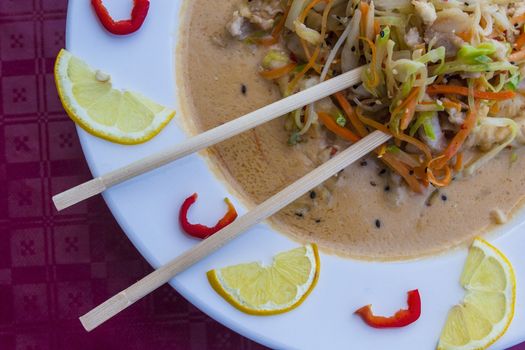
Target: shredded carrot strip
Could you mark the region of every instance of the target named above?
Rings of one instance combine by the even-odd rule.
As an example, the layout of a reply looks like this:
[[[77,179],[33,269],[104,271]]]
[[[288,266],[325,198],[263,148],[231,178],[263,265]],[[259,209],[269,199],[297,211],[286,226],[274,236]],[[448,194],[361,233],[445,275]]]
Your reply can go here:
[[[525,59],[525,49],[522,49],[522,50],[515,52],[509,56],[509,60],[514,62],[521,61]]]
[[[320,47],[317,47],[312,56],[305,66],[302,70],[302,71],[298,73],[290,83],[288,88],[291,92],[300,80],[314,65],[320,52]]]
[[[497,103],[492,104],[489,109],[489,113],[492,115],[497,115],[495,114],[499,113],[500,109],[499,103],[495,102]]]
[[[361,137],[365,137],[368,133],[368,132],[363,124],[359,119],[356,114],[354,110],[348,101],[344,96],[342,92],[337,92],[334,96],[343,110],[346,116],[350,121],[352,125],[357,131]]]
[[[360,29],[361,33],[362,36],[366,36],[367,21],[366,23],[366,21],[369,10],[369,6],[368,3],[361,1],[360,5],[361,17]]]
[[[333,117],[327,113],[323,112],[317,112],[318,116],[325,126],[326,128],[347,141],[356,142],[360,140],[360,137],[355,134],[350,130],[337,124]]]
[[[523,46],[525,46],[525,32],[524,30],[516,40],[515,43],[515,49],[518,50],[522,49]]]
[[[311,59],[311,54],[306,41],[304,39],[300,38],[300,41],[304,51],[305,55],[309,61],[310,57]]]
[[[371,87],[374,88],[378,86],[379,84],[379,77],[376,70],[375,70],[377,59],[377,53],[375,44],[369,39],[365,37],[360,37],[360,39],[366,42],[369,46],[371,50],[372,54],[372,59],[370,64],[368,68],[373,75],[373,80],[371,83]]]
[[[454,171],[457,173],[461,171],[463,164],[463,152],[459,152],[456,156],[456,161],[454,167]]]
[[[296,63],[291,63],[275,69],[261,71],[259,74],[264,78],[270,80],[274,80],[279,78],[287,74],[293,70],[296,66]]]
[[[430,148],[425,144],[417,139],[414,138],[403,133],[399,133],[395,135],[395,139],[400,139],[398,140],[404,141],[413,145],[422,151],[428,162],[432,159]],[[359,118],[364,124],[381,131],[392,136],[392,132],[384,125],[378,122],[366,117],[361,113],[359,107],[356,111],[356,113]]]
[[[404,179],[412,190],[417,193],[421,193],[422,192],[420,184],[414,176],[410,174],[410,172],[406,165],[393,157],[390,153],[386,152],[386,146],[383,145],[376,150],[376,154],[389,166],[395,171],[399,173]],[[361,136],[362,137],[366,136],[368,132],[359,118],[356,118],[357,113],[353,109],[341,92],[337,92],[335,96],[348,118]],[[383,132],[390,134],[388,129],[381,124],[377,124],[383,126]],[[329,119],[333,122],[332,118]]]
[[[270,46],[275,44],[278,43],[280,34],[281,34],[284,28],[285,23],[291,8],[291,0],[289,0],[287,4],[284,12],[278,23],[275,25],[270,35],[256,40],[257,43],[264,46]]]
[[[412,190],[417,193],[421,193],[421,188],[420,184],[414,176],[410,174],[409,170],[405,164],[398,160],[391,154],[385,151],[386,149],[384,144],[375,151],[382,160],[395,171],[399,173],[404,179]],[[358,115],[358,120],[354,126],[363,137],[367,135],[368,133],[362,122],[363,119],[369,122],[370,126],[387,134],[391,134],[389,130],[384,125],[367,118],[360,113],[359,109],[354,112],[353,110],[347,111],[344,106],[349,103],[340,92],[335,94],[336,98],[347,115],[347,116],[354,115]]]
[[[418,87],[414,87],[416,88],[413,88],[405,99],[392,111],[392,115],[395,115],[399,113],[404,109],[405,109],[410,101],[418,96],[419,92],[419,88]]]
[[[403,130],[407,129],[415,114],[415,110],[417,103],[417,99],[419,95],[420,88],[418,87],[412,89],[411,93],[409,94],[405,100],[401,105],[403,109],[402,112],[402,116],[400,122],[400,129]]]
[[[429,163],[428,167],[435,169],[442,169],[448,162],[451,159],[455,156],[473,129],[476,123],[477,117],[477,113],[479,109],[479,101],[476,101],[474,108],[470,110],[467,114],[466,118],[460,130],[454,137],[441,156],[434,159]]]
[[[298,19],[301,23],[305,23],[304,22],[309,13],[318,3],[322,2],[326,2],[328,0],[312,0],[303,11],[300,15]]]
[[[306,56],[309,61],[311,57],[311,55],[310,50],[309,50],[307,42],[303,39],[300,39],[300,41]],[[320,65],[316,63],[311,67],[319,74],[321,74],[322,69]]]
[[[397,147],[401,147],[402,141],[399,139],[394,139],[394,143]]]
[[[436,94],[455,94],[465,96],[469,96],[469,89],[466,87],[450,85],[432,85],[427,88],[427,93],[431,95]],[[491,92],[475,90],[474,93],[474,98],[480,99],[491,100],[496,100],[500,101],[514,98],[516,94],[512,91]]]
[[[462,39],[467,43],[471,41],[472,37],[472,31],[470,30],[468,30],[455,34]]]
[[[334,0],[325,0],[326,5],[324,10],[323,12],[321,26],[321,42],[319,45],[321,46],[324,41],[326,33],[327,33],[328,17],[330,11]]]
[[[451,99],[446,98],[442,101],[445,108],[450,109],[457,109],[455,110],[460,111],[462,110],[462,106],[460,102],[451,100]]]
[[[525,22],[525,13],[524,13],[520,15],[513,18],[512,17],[511,23],[515,25],[516,24],[520,23]]]
[[[381,31],[381,28],[378,20],[374,20],[374,28],[375,36],[379,35]]]
[[[451,170],[449,166],[445,164],[444,170],[445,174],[444,174],[443,178],[439,179],[435,177],[431,168],[427,168],[427,176],[429,180],[434,186],[439,187],[444,187],[450,184],[450,183],[452,179]]]
[[[415,138],[410,136],[403,133],[398,133],[400,134],[395,135],[395,137],[410,144],[414,145],[414,146],[422,151],[428,162],[432,159],[431,151],[429,147],[427,145]]]
[[[406,182],[413,191],[417,193],[422,193],[421,185],[417,179],[412,175],[410,173],[410,169],[403,163],[395,157],[392,153],[387,152],[382,155],[382,160],[394,170],[401,175]]]
[[[300,80],[309,70],[315,66],[316,62],[321,50],[321,43],[319,43],[316,48],[314,52],[305,66],[302,71],[297,74],[293,79],[288,86],[288,91],[293,91],[296,85]],[[313,0],[304,10],[300,17],[300,21],[303,22],[306,16],[311,9],[318,3],[322,1],[328,2],[323,12],[322,26],[321,35],[323,41],[326,34],[326,24],[328,19],[328,15],[331,8],[332,0]]]
[[[379,148],[375,151],[378,157],[378,158],[382,158],[385,153],[386,153],[387,149],[386,144],[382,144]]]

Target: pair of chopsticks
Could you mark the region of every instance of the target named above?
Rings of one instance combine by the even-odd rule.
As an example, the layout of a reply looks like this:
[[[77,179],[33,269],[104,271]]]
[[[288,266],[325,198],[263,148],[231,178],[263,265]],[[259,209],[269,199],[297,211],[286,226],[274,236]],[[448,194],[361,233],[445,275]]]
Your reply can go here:
[[[375,131],[251,210],[232,223],[150,274],[82,316],[80,320],[86,330],[90,331],[167,282],[178,274],[218,249],[252,226],[264,220],[337,173],[389,140],[391,136],[379,131]],[[110,187],[195,152],[220,142],[285,114],[338,92],[361,81],[361,74],[364,68],[360,67],[290,96],[215,128],[193,137],[170,149],[150,156],[91,180],[53,197],[54,203],[58,210],[62,210],[79,202],[102,192]]]

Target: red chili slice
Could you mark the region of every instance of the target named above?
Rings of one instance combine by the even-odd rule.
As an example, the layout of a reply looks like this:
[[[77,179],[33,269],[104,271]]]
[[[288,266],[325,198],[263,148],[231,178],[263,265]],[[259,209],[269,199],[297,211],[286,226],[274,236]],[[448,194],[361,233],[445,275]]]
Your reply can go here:
[[[370,326],[376,328],[393,328],[406,326],[416,321],[421,316],[421,299],[417,289],[408,292],[407,302],[408,306],[408,309],[402,309],[398,311],[392,317],[375,316],[373,313],[370,305],[365,306],[355,311],[363,320],[366,323]]]
[[[92,0],[91,3],[102,25],[111,33],[118,35],[125,35],[130,34],[138,30],[142,25],[148,13],[150,3],[149,0],[134,0],[134,3],[130,19],[115,21],[111,16],[101,0]]]
[[[227,213],[219,220],[215,226],[211,227],[206,226],[201,224],[193,224],[189,222],[187,216],[189,208],[195,203],[198,197],[198,193],[194,193],[194,194],[187,198],[182,205],[180,209],[179,216],[179,221],[184,231],[191,236],[197,238],[204,239],[208,237],[217,232],[231,223],[236,219],[238,215],[235,208],[228,198],[225,198],[225,201],[228,207]]]

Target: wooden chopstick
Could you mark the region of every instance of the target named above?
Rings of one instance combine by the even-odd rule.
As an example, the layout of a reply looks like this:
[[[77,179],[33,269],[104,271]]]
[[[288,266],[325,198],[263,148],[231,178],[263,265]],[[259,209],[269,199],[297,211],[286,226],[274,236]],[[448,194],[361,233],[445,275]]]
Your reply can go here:
[[[362,66],[305,90],[280,100],[255,111],[210,130],[190,138],[184,142],[169,149],[147,157],[93,179],[56,195],[52,199],[58,211],[62,210],[98,194],[115,185],[132,178],[215,144],[297,109],[347,88],[361,81]]]
[[[250,227],[264,220],[323,182],[384,143],[392,137],[380,131],[375,131],[303,177],[284,189],[236,220],[231,224],[208,238],[181,255],[106,301],[81,317],[80,320],[86,330],[90,331],[167,282],[175,276],[218,249]]]

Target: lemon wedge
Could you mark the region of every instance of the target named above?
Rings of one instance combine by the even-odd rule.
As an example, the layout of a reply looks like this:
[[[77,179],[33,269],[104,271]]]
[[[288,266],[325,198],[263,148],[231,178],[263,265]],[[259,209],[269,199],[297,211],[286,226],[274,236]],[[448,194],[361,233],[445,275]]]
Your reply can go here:
[[[175,112],[154,102],[138,93],[113,89],[110,76],[100,71],[94,71],[84,62],[63,48],[57,56],[54,71],[55,80],[59,96],[64,108],[70,117],[85,130],[94,135],[110,141],[122,144],[139,144],[147,141],[156,136],[173,117]]]
[[[470,248],[461,278],[461,284],[467,291],[462,303],[453,307],[449,313],[439,341],[438,350],[458,350],[485,349],[496,341],[505,333],[513,318],[515,305],[515,276],[512,266],[506,257],[497,249],[484,240],[477,238]]]
[[[320,263],[317,247],[314,243],[282,253],[275,256],[271,266],[265,267],[259,263],[255,262],[211,270],[207,274],[209,282],[216,292],[236,308],[246,313],[254,315],[270,315],[282,313],[292,310],[301,304],[314,288],[318,280]]]

